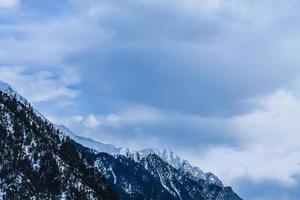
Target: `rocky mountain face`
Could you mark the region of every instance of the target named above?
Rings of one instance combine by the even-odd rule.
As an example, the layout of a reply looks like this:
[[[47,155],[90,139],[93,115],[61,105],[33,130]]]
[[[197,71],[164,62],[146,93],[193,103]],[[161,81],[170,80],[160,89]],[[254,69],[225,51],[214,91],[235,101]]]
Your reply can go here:
[[[96,169],[88,163],[86,158],[75,148],[71,140],[63,134],[49,122],[36,114],[31,105],[25,100],[21,98],[8,87],[4,90],[0,91],[0,199],[104,199],[117,199],[116,193],[111,188],[107,182],[106,178]]]
[[[95,167],[104,174],[111,183],[116,187],[119,194],[122,194],[122,199],[165,199],[165,196],[152,196],[157,192],[153,193],[145,192],[150,188],[156,184],[153,182],[159,182],[161,191],[166,191],[172,196],[167,199],[200,199],[208,200],[212,199],[219,200],[240,200],[241,198],[232,191],[231,187],[225,187],[219,178],[210,172],[206,173],[197,167],[191,166],[189,162],[183,159],[172,151],[166,149],[162,150],[149,148],[138,151],[134,151],[127,148],[116,147],[110,144],[104,144],[91,139],[78,136],[63,126],[57,126],[67,135],[76,140],[78,149],[84,154],[91,158],[91,163],[94,163]],[[131,177],[138,177],[136,174],[143,178],[139,184],[135,183],[136,179]],[[153,188],[149,191],[158,191]],[[144,180],[153,180],[148,182]],[[130,176],[127,174],[133,174]]]
[[[167,149],[162,150],[149,148],[143,149],[139,151],[132,150],[128,148],[117,147],[113,145],[101,143],[93,140],[89,138],[82,137],[75,134],[70,130],[62,125],[57,126],[63,133],[71,138],[78,143],[84,146],[94,150],[96,152],[104,152],[114,156],[118,155],[122,155],[135,161],[140,162],[142,158],[144,158],[151,154],[155,154],[161,158],[164,161],[173,167],[177,170],[179,170],[187,175],[192,179],[196,181],[202,180],[208,184],[214,184],[223,187],[223,184],[219,178],[210,172],[205,173],[197,167],[193,166],[186,160],[182,158],[175,153]]]
[[[77,136],[64,126],[55,126],[37,111],[21,96],[7,85],[0,82],[0,199],[71,199],[136,200],[242,200],[230,187],[225,187],[219,179],[212,173],[205,173],[197,167],[191,166],[188,162],[169,150],[147,149],[139,151],[132,151],[127,148],[116,147],[112,145],[100,143],[88,138]]]
[[[103,173],[118,193],[120,198],[125,200],[129,199],[144,200],[148,199],[159,200],[169,199],[180,200],[242,200],[239,196],[233,192],[231,188],[208,182],[202,179],[196,180],[192,174],[182,169],[177,169],[172,166],[155,154],[150,154],[147,156],[142,158],[138,161],[120,154],[114,155],[110,155],[106,153],[98,153],[95,151],[76,143],[77,149],[89,158],[89,162],[93,163],[96,168]]]

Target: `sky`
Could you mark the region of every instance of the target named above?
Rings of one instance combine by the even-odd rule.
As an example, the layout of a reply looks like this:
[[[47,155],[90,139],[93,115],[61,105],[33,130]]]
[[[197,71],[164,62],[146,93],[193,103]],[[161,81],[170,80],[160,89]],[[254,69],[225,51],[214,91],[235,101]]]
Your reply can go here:
[[[138,149],[148,147],[169,148],[204,170],[214,172],[227,185],[231,185],[240,196],[248,200],[300,200],[300,93],[300,25],[299,16],[300,2],[296,0],[183,0],[121,0],[0,0],[0,80],[7,82],[30,101],[39,111],[56,124],[64,124],[79,135],[89,137],[101,142]]]

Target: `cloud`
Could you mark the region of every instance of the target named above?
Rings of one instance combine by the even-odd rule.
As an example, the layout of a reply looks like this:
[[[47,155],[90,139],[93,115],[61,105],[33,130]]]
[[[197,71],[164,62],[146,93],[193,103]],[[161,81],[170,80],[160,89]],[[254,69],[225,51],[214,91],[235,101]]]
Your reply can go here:
[[[271,200],[269,199],[276,200],[298,200],[300,195],[299,191],[300,187],[300,183],[299,176],[298,176],[293,177],[297,180],[296,184],[292,186],[287,186],[278,181],[276,181],[269,179],[263,179],[258,181],[254,181],[248,178],[249,177],[244,177],[237,180],[236,181],[235,186],[235,190],[239,192],[239,194],[243,197],[247,197],[247,199],[252,200]]]
[[[136,107],[132,107],[125,109],[118,113],[112,113],[105,116],[99,116],[100,121],[104,124],[108,126],[117,127],[128,124],[135,124],[146,123],[144,124],[151,123],[166,122],[168,117],[167,115],[152,108],[151,108],[144,106],[134,106]]]
[[[297,45],[292,45],[299,39],[282,21],[296,22],[291,20],[296,11],[297,3],[272,3],[272,9],[268,9],[268,0],[253,3],[237,1],[209,1],[205,0],[197,1],[193,0],[183,1],[172,0],[166,1],[86,1],[76,0],[71,2],[72,7],[66,5],[56,16],[45,14],[38,21],[23,13],[25,20],[18,20],[14,23],[5,23],[1,25],[0,56],[2,65],[37,66],[41,68],[66,68],[70,65],[78,66],[80,75],[86,80],[86,87],[96,89],[87,92],[98,94],[94,101],[101,102],[103,98],[120,99],[124,102],[147,105],[161,109],[177,110],[181,112],[203,115],[230,115],[246,112],[253,109],[245,100],[254,96],[272,92],[279,87],[283,87],[295,78],[299,72],[297,65],[299,61],[297,54]],[[265,12],[255,12],[259,8]],[[293,52],[288,49],[294,46]],[[35,9],[32,13],[39,14]],[[277,10],[276,15],[272,11]]]
[[[30,102],[35,103],[46,101],[54,100],[60,97],[64,97],[73,98],[80,94],[78,90],[70,88],[72,85],[77,84],[79,80],[77,75],[71,73],[70,67],[65,74],[63,70],[62,72],[56,74],[50,71],[33,71],[26,67],[17,66],[13,67],[9,66],[0,66],[0,80],[4,81],[8,83],[30,101]],[[66,80],[66,75],[68,75],[69,80]]]
[[[0,9],[14,9],[18,7],[20,2],[18,1],[20,0],[1,0],[0,3]]]
[[[121,146],[127,146],[135,149],[139,149],[147,147],[170,148],[179,151],[183,149],[190,150],[197,148],[204,150],[211,145],[230,145],[235,146],[239,138],[231,133],[226,119],[216,118],[209,118],[193,115],[187,115],[175,112],[158,110],[150,107],[138,105],[128,107],[124,108],[118,112],[113,113],[109,113],[105,115],[96,115],[90,114],[80,117],[75,115],[67,116],[50,115],[50,119],[57,124],[64,124],[73,130],[75,133],[91,137],[99,141],[103,141]],[[144,142],[139,142],[142,137]]]
[[[18,22],[13,24],[2,24],[0,33],[4,36],[0,38],[1,49],[0,52],[1,63],[7,65],[25,65],[43,67],[66,67],[66,58],[70,55],[93,47],[99,45],[105,41],[109,40],[110,34],[96,25],[90,20],[84,17],[61,16],[49,19],[45,19],[41,21]]]
[[[206,170],[210,169],[220,176],[226,183],[231,184],[236,180],[242,177],[246,177],[252,181],[258,181],[267,179],[279,182],[287,187],[293,187],[298,184],[297,174],[300,174],[299,159],[300,161],[299,125],[298,121],[300,108],[300,101],[291,91],[279,90],[271,95],[257,98],[252,101],[260,108],[248,114],[234,117],[229,119],[234,134],[240,136],[240,143],[239,148],[213,146],[205,154],[199,155],[195,154],[189,157]]]
[[[86,119],[83,121],[84,125],[88,127],[89,128],[95,128],[99,126],[100,124],[100,123],[97,118],[93,115],[88,115]]]
[[[154,2],[146,1],[87,1],[76,1],[80,11],[98,20],[99,26],[114,33],[112,37],[105,46],[101,46],[73,58],[80,67],[81,74],[86,77],[96,77],[86,83],[92,88],[98,85],[93,92],[102,98],[109,97],[135,104],[143,104],[164,110],[175,110],[185,113],[213,116],[228,116],[248,112],[254,109],[247,101],[251,97],[273,92],[280,88],[284,88],[297,78],[299,71],[298,67],[300,60],[296,53],[298,49],[297,44],[299,37],[291,27],[298,27],[294,18],[298,13],[296,9],[299,5],[294,1],[275,3],[265,0],[251,3],[239,1],[215,1],[215,5],[203,6],[209,4],[208,1],[158,1]]]

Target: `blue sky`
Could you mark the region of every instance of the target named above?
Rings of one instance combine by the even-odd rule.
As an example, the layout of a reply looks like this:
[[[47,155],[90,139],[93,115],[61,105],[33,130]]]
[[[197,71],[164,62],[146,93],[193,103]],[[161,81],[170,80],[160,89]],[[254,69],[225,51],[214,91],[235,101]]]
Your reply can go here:
[[[0,79],[7,82],[32,102],[41,112],[55,123],[64,124],[80,135],[91,137],[96,140],[136,149],[147,147],[170,148],[204,170],[212,171],[246,199],[253,200],[300,200],[300,165],[300,142],[299,138],[300,96],[299,90],[300,82],[300,59],[298,54],[300,47],[299,1],[293,0],[278,1],[264,0],[245,1],[239,0],[125,0],[119,1],[109,0],[0,0]]]

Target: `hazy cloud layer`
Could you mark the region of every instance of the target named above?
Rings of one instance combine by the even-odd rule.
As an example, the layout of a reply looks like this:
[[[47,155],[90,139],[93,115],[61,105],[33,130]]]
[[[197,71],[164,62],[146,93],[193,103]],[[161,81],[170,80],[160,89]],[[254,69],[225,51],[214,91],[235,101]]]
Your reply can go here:
[[[81,11],[87,15],[91,15],[98,19],[101,27],[114,32],[114,36],[107,45],[94,49],[93,53],[89,52],[72,57],[74,62],[81,66],[90,66],[82,69],[83,75],[87,77],[96,76],[92,83],[98,85],[95,92],[101,96],[110,96],[132,102],[142,103],[159,108],[204,115],[232,115],[245,112],[251,109],[245,101],[253,96],[274,92],[279,87],[285,87],[298,73],[299,60],[294,48],[298,38],[291,26],[296,26],[297,22],[293,18],[297,11],[298,2],[272,3],[272,9],[268,8],[268,1],[258,1],[251,3],[236,1],[215,2],[212,7],[208,1],[188,1],[184,4],[179,1],[165,1],[157,3],[152,3],[148,1],[94,1],[89,1],[92,6],[85,8],[80,0],[75,2],[80,2]]]

